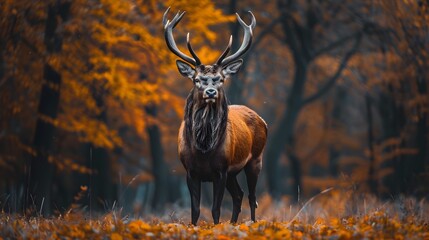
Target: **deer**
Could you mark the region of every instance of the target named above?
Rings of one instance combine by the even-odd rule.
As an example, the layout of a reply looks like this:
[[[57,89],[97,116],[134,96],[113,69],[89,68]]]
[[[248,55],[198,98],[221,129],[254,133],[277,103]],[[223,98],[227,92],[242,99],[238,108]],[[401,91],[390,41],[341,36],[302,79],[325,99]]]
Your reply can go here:
[[[239,71],[243,61],[240,57],[246,53],[250,48],[256,21],[255,17],[250,10],[251,24],[247,25],[237,13],[237,19],[244,31],[244,36],[240,47],[236,52],[228,56],[232,42],[232,34],[226,48],[215,63],[210,65],[202,64],[190,43],[189,32],[187,36],[187,46],[192,57],[185,54],[177,47],[173,35],[173,30],[183,17],[185,12],[178,11],[172,20],[167,20],[169,8],[163,14],[163,20],[165,39],[168,49],[180,58],[176,62],[179,73],[184,77],[192,80],[193,86],[186,100],[183,120],[180,126],[178,136],[178,152],[179,158],[186,171],[186,179],[191,201],[191,223],[196,226],[200,213],[201,182],[213,182],[213,200],[211,213],[215,224],[219,223],[221,205],[226,187],[232,198],[233,208],[230,223],[236,223],[240,212],[244,193],[237,181],[236,175],[244,169],[248,187],[248,197],[252,221],[255,222],[255,210],[258,205],[256,198],[256,185],[262,166],[262,155],[267,141],[267,124],[254,110],[242,105],[229,105],[223,87],[224,82]]]

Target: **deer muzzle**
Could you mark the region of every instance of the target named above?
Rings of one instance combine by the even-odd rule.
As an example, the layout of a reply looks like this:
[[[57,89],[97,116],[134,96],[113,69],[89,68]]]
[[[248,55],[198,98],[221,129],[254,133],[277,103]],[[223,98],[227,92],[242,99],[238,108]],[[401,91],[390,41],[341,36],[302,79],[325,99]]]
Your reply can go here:
[[[212,88],[208,88],[204,90],[203,97],[207,103],[210,102],[215,102],[218,96],[218,91],[216,89]]]

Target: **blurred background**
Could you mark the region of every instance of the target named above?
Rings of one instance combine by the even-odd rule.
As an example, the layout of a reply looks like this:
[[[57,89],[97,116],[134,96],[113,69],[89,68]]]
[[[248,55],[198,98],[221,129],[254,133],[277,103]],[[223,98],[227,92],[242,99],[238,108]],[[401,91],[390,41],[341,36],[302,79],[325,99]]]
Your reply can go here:
[[[347,0],[246,0],[185,0],[168,1],[145,0],[49,0],[45,1],[3,0],[0,5],[0,209],[5,212],[21,212],[28,207],[46,215],[74,208],[103,212],[120,208],[123,212],[141,214],[165,213],[174,207],[188,209],[190,205],[183,167],[177,157],[177,132],[182,119],[185,99],[192,86],[191,81],[180,76],[175,65],[176,56],[169,52],[164,40],[162,16],[167,7],[171,6],[170,19],[179,9],[188,12],[173,32],[180,49],[186,50],[186,34],[190,31],[192,44],[204,64],[212,64],[228,44],[229,35],[233,36],[233,53],[240,45],[243,34],[234,13],[239,13],[246,22],[250,21],[247,11],[251,10],[257,19],[252,48],[245,56],[242,71],[225,85],[230,104],[245,104],[260,114],[269,125],[269,140],[264,154],[263,171],[257,186],[258,195],[278,202],[299,203],[330,187],[387,199],[399,196],[428,197],[429,189],[428,117],[429,51],[429,0],[377,0],[369,1]],[[203,205],[211,205],[212,186],[206,183],[203,187]],[[247,187],[241,175],[241,185],[246,193]],[[230,196],[226,192],[224,201],[230,205]]]

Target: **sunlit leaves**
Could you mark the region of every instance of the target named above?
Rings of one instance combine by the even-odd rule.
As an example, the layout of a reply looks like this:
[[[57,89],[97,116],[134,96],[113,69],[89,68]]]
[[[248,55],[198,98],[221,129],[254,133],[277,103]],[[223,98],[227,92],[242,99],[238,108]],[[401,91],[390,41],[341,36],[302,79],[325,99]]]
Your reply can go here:
[[[201,41],[201,36],[202,36],[212,42],[216,40],[217,35],[215,31],[206,27],[220,24],[224,24],[230,21],[235,20],[235,16],[225,16],[220,9],[216,8],[213,2],[208,0],[196,1],[191,1],[181,0],[177,1],[170,0],[164,5],[171,6],[173,12],[180,10],[187,12],[186,16],[188,29],[192,29],[195,33],[191,35],[197,42]]]
[[[2,144],[12,144],[10,136],[18,136],[20,142],[31,143],[33,137],[31,133],[37,118],[37,110],[38,98],[43,81],[43,65],[48,64],[62,76],[61,85],[50,86],[61,94],[58,119],[52,119],[41,116],[45,121],[54,124],[58,130],[57,134],[65,138],[58,144],[65,145],[78,142],[108,149],[123,146],[123,137],[118,130],[126,129],[136,137],[142,139],[146,137],[146,127],[149,122],[158,124],[163,131],[176,134],[177,126],[169,124],[174,120],[179,125],[183,109],[183,95],[188,89],[177,89],[178,84],[174,61],[176,57],[166,47],[162,25],[162,14],[169,5],[174,12],[180,9],[189,12],[177,30],[178,45],[183,48],[185,32],[191,32],[196,51],[200,54],[202,60],[214,62],[220,52],[211,49],[217,35],[213,27],[233,21],[236,17],[226,15],[210,1],[174,1],[166,2],[154,1],[77,0],[71,2],[69,18],[65,22],[60,16],[58,20],[58,36],[62,39],[61,51],[52,55],[45,50],[44,35],[48,5],[56,1],[35,2],[19,0],[7,1],[0,6],[0,11],[5,17],[0,20],[1,52],[4,69],[0,80],[1,102],[5,103],[0,112],[2,118],[1,129],[7,129]],[[79,161],[70,157],[75,155],[66,149],[52,158],[58,169],[81,169],[75,166]],[[147,115],[144,108],[149,105],[162,105],[157,119]],[[136,150],[140,155],[144,150],[141,146],[137,149],[127,148],[126,154]],[[17,159],[17,152],[6,151],[4,155]],[[21,129],[22,136],[11,131],[13,129]]]

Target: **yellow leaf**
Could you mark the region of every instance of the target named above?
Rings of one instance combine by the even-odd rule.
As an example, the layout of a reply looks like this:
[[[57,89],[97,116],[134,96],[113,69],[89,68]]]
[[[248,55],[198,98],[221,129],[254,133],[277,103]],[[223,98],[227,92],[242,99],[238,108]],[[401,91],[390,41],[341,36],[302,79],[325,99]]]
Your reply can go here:
[[[239,226],[239,230],[244,231],[248,231],[249,229],[249,227],[247,225],[243,223],[244,224],[242,224]]]
[[[216,238],[219,240],[228,240],[231,238],[229,237],[224,235],[220,235]]]
[[[111,240],[122,240],[123,239],[121,235],[117,233],[112,233],[110,237]]]
[[[290,239],[291,237],[291,232],[287,229],[283,229],[279,231],[278,231],[274,234],[274,238],[277,239]]]

